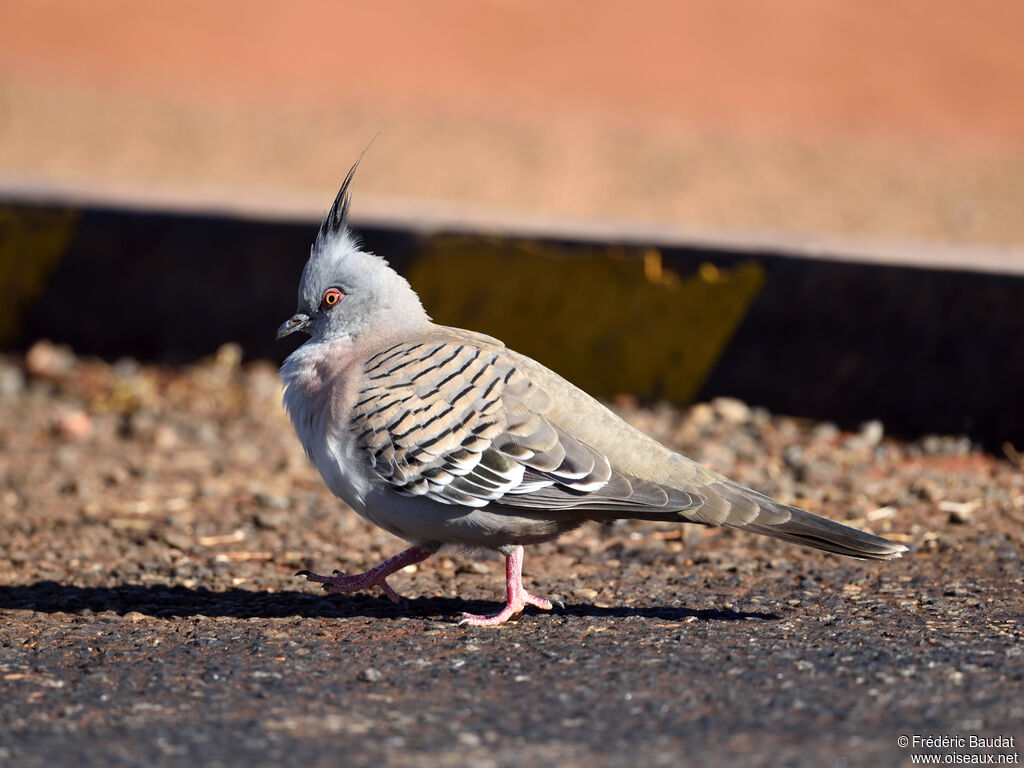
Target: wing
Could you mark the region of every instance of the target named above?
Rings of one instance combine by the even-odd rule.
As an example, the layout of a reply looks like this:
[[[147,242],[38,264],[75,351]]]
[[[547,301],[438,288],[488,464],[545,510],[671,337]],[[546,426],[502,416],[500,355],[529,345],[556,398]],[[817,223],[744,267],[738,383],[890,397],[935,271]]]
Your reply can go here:
[[[553,425],[545,416],[552,404],[548,394],[499,352],[447,339],[399,343],[366,360],[352,418],[358,446],[367,454],[372,470],[401,494],[426,496],[441,503],[480,507],[490,505],[549,511],[591,510],[608,515],[618,511],[641,517],[645,510],[677,511],[701,506],[705,498],[616,473],[605,455]]]

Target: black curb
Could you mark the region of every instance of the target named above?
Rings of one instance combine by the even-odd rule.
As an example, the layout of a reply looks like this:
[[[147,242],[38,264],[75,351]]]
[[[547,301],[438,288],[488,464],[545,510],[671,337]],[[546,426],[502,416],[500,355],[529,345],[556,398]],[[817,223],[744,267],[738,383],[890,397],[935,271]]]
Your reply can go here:
[[[465,291],[482,291],[479,280],[443,272],[445,253],[473,252],[490,271],[486,298],[522,313],[522,283],[493,273],[493,264],[515,264],[550,294],[552,278],[568,280],[555,291],[567,302],[582,300],[594,312],[617,318],[616,340],[595,339],[582,355],[598,373],[562,371],[597,395],[611,396],[599,374],[636,350],[657,349],[650,333],[629,337],[649,296],[672,305],[673,290],[686,288],[675,304],[687,303],[700,328],[683,331],[672,317],[659,324],[679,349],[676,359],[636,358],[646,378],[634,387],[638,395],[674,398],[732,396],[773,411],[834,421],[846,427],[874,417],[898,434],[964,433],[993,447],[1024,442],[1024,276],[1011,270],[889,265],[873,260],[810,258],[770,245],[732,249],[723,245],[650,242],[607,235],[589,239],[563,234],[476,233],[390,221],[362,225],[354,223],[366,247],[384,256],[400,271],[441,290],[448,284],[464,295],[439,321],[457,322],[481,296],[465,297]],[[6,349],[25,349],[41,337],[71,345],[78,353],[181,363],[210,353],[227,340],[239,343],[247,357],[281,360],[294,345],[274,341],[275,328],[294,311],[297,282],[319,222],[213,213],[54,204],[10,199],[0,203],[0,273],[6,282]],[[575,280],[603,259],[624,267],[608,279],[630,274],[628,291],[658,286],[653,294],[630,294],[634,317],[623,317],[616,306],[587,304],[589,288]],[[559,369],[559,349],[572,347],[572,327],[550,344],[536,340],[560,335],[533,307],[520,339],[504,332],[505,342]],[[56,258],[35,249],[39,238],[23,236],[26,230],[46,230],[54,220],[70,232]],[[696,373],[680,389],[669,385],[669,365],[691,366]],[[702,325],[734,296],[740,297],[720,325]],[[544,263],[586,266],[584,272],[544,271]],[[695,357],[686,352],[710,336],[721,339]],[[626,288],[615,282],[608,295],[625,297]],[[699,288],[730,283],[742,288]],[[506,295],[509,285],[519,285],[517,295]]]

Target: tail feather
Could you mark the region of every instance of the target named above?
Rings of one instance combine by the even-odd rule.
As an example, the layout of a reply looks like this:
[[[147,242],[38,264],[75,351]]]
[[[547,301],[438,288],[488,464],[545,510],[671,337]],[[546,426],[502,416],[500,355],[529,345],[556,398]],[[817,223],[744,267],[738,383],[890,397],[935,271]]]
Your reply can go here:
[[[887,560],[898,557],[908,549],[904,546],[876,535],[791,507],[789,520],[775,525],[762,525],[755,521],[747,525],[744,529],[783,540],[846,556],[863,559]]]
[[[735,503],[742,499],[748,506],[752,501],[757,507],[757,514],[752,517],[744,515],[742,520],[723,520],[725,525],[833,553],[860,559],[886,560],[899,557],[907,550],[905,546],[884,538],[780,502],[727,480],[727,488],[716,487],[728,501]]]

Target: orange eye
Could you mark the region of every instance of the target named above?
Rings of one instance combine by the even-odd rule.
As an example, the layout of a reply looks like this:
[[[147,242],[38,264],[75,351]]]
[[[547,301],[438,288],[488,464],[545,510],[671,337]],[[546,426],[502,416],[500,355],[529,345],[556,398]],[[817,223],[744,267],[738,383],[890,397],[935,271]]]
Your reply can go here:
[[[321,304],[321,309],[325,310],[330,308],[337,304],[345,295],[342,291],[336,288],[329,288],[324,295]]]

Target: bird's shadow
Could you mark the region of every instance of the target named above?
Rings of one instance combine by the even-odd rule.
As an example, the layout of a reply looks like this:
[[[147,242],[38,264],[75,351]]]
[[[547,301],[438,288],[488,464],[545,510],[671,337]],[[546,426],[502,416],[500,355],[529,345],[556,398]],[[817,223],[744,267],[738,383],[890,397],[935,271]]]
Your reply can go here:
[[[252,618],[347,618],[362,617],[397,618],[402,617],[445,621],[458,619],[463,611],[482,613],[493,612],[499,608],[494,602],[444,597],[404,599],[397,605],[373,594],[323,595],[292,591],[273,592],[236,589],[221,592],[198,588],[157,584],[144,585],[130,584],[114,587],[82,587],[49,581],[23,585],[0,585],[0,610],[25,610],[46,613],[67,613],[78,614],[112,612],[119,615],[135,612],[157,618],[177,618],[194,616]],[[585,603],[572,603],[554,608],[554,614],[590,617],[638,617],[678,622],[696,619],[700,621],[779,620],[776,614],[712,609],[696,610],[675,606],[597,606]]]

